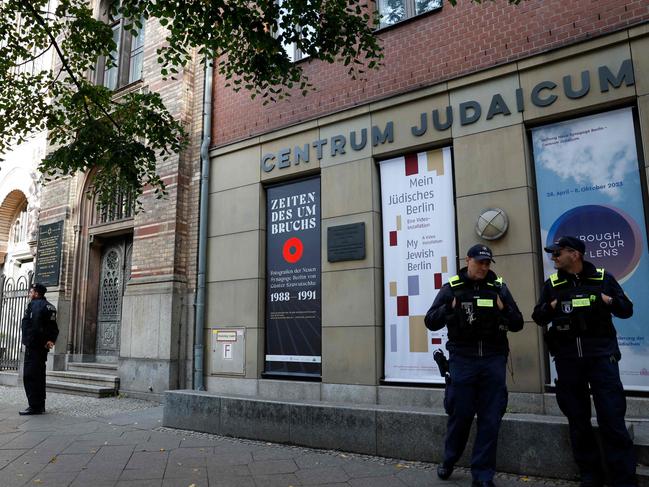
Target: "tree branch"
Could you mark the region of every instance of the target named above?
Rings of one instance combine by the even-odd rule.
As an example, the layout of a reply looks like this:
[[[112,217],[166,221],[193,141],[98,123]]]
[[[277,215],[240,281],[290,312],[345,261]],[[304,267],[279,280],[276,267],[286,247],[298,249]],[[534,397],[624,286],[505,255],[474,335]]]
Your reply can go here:
[[[42,17],[40,11],[33,7],[29,1],[22,1],[21,4],[31,11],[34,19],[44,30],[52,45],[56,51],[64,70],[68,73],[72,81],[79,91],[84,90],[76,75],[70,66],[66,57],[56,39],[49,28],[46,21]],[[115,126],[118,131],[121,131],[121,127],[114,119],[108,111],[101,105],[91,100],[110,121]],[[90,120],[94,120],[89,109],[86,97],[83,97],[84,110],[88,119]]]

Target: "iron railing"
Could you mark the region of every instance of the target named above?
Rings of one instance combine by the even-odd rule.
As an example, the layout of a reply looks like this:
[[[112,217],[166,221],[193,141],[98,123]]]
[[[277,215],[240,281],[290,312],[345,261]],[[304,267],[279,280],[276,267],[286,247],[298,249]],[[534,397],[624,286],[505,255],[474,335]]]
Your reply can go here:
[[[28,294],[32,279],[33,273],[30,272],[27,276],[21,276],[16,279],[2,275],[0,278],[0,370],[18,370],[19,366],[21,346],[21,321],[28,302]]]

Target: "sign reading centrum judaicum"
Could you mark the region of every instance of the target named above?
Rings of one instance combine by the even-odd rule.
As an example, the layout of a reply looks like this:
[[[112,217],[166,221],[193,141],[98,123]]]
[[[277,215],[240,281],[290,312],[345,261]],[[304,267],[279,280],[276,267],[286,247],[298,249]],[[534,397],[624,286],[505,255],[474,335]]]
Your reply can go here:
[[[443,283],[456,273],[456,243],[452,164],[450,147],[387,160],[380,163],[383,225],[385,328],[385,380],[407,382],[443,382],[437,367],[433,360],[433,351],[446,345],[447,329],[432,333],[425,328],[424,317]]]
[[[321,376],[321,240],[320,177],[269,187],[267,191],[267,226],[266,329],[265,375]]]
[[[39,225],[38,234],[36,266],[34,278],[34,282],[40,283],[46,286],[58,286],[59,280],[61,256],[63,221],[53,223],[44,225]]]
[[[545,126],[534,129],[532,135],[541,231],[541,245],[546,246],[559,237],[565,235],[572,235],[584,241],[586,248],[584,258],[614,275],[634,304],[634,315],[628,319],[614,319],[622,359],[619,364],[621,379],[626,389],[649,390],[649,374],[647,360],[649,349],[649,328],[647,321],[649,302],[646,298],[649,285],[649,258],[642,190],[642,183],[632,109],[626,108]],[[545,278],[555,271],[549,254],[544,254],[543,259]]]

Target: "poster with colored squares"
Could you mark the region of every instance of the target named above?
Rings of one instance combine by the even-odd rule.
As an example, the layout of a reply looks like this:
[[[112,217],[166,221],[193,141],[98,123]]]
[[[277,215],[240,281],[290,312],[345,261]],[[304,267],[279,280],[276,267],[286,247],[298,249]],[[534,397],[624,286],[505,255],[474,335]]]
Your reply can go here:
[[[533,130],[532,135],[541,231],[541,245],[546,246],[562,235],[572,235],[584,241],[586,248],[584,258],[614,275],[634,304],[634,316],[625,320],[614,318],[622,359],[619,364],[622,381],[626,389],[649,390],[649,366],[646,361],[649,350],[648,330],[649,302],[646,295],[649,284],[649,254],[647,248],[647,231],[642,193],[642,186],[632,108],[626,108],[545,126]],[[543,253],[544,278],[555,272],[549,254]],[[552,366],[553,379],[556,375]]]
[[[443,283],[456,273],[455,207],[454,202],[452,164],[450,147],[425,152],[415,153],[380,162],[383,229],[385,334],[385,381],[401,382],[443,383],[443,380],[433,359],[433,352],[438,348],[444,348],[446,343],[446,329],[431,333],[424,325],[424,317]]]

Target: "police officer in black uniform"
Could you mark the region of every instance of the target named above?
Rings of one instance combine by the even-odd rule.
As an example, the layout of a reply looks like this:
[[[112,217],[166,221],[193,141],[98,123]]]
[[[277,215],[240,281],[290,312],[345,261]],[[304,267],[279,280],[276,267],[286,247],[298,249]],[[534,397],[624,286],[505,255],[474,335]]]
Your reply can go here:
[[[449,478],[467,443],[473,417],[477,414],[477,432],[471,460],[471,469],[474,487],[492,487],[496,463],[497,439],[502,417],[507,406],[506,365],[509,349],[506,331],[520,331],[523,326],[523,318],[507,286],[490,268],[493,253],[488,247],[478,244],[468,250],[465,266],[441,288],[425,318],[426,328],[435,331],[447,326],[450,374],[450,382],[447,386],[444,403],[448,418],[444,460],[437,470],[438,478],[445,480]]]
[[[544,249],[551,254],[557,272],[545,282],[540,299],[534,310],[532,317],[537,324],[542,326],[553,323],[546,334],[546,342],[555,362],[557,374],[556,397],[559,407],[568,419],[574,458],[580,470],[582,486],[600,486],[604,484],[597,444],[592,430],[589,385],[592,394],[611,480],[609,484],[615,486],[636,486],[637,482],[635,474],[636,464],[632,443],[625,424],[626,403],[618,366],[621,356],[611,315],[621,318],[629,318],[633,313],[633,305],[612,275],[583,259],[585,243],[573,236],[563,236]]]
[[[53,348],[59,332],[56,320],[56,308],[45,299],[46,287],[38,283],[30,285],[29,296],[30,300],[22,320],[22,342],[25,346],[25,354],[23,380],[29,407],[18,414],[23,415],[33,415],[45,413],[46,385],[46,363],[49,350]]]

